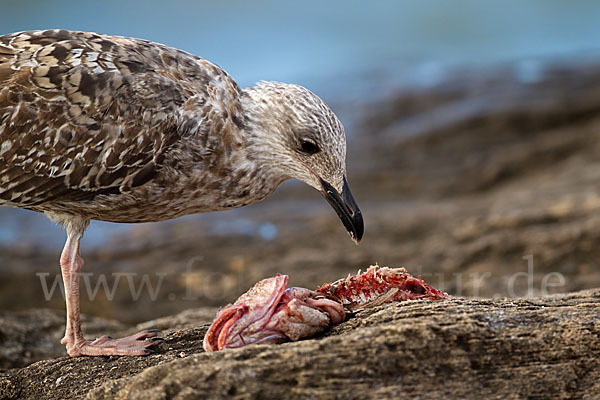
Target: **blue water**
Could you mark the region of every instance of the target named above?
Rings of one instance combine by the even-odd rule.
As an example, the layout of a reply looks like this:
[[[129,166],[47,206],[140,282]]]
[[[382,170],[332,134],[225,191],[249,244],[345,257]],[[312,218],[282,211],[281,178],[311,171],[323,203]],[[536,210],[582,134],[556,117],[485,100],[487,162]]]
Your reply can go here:
[[[597,1],[521,0],[488,1],[474,0],[379,0],[370,2],[357,0],[301,1],[294,2],[273,0],[251,1],[236,0],[208,1],[113,0],[92,2],[87,1],[3,0],[0,16],[0,34],[23,30],[60,27],[144,38],[172,45],[202,56],[224,67],[244,86],[260,80],[293,81],[313,87],[317,91],[331,81],[348,80],[348,76],[384,70],[407,73],[411,79],[429,80],[439,73],[439,64],[472,64],[600,49],[600,5]]]
[[[473,66],[518,60],[515,69],[517,78],[524,83],[535,81],[540,73],[538,58],[556,56],[577,58],[600,52],[600,5],[597,1],[509,0],[493,2],[478,0],[380,0],[368,2],[355,0],[253,1],[232,0],[212,1],[129,1],[3,0],[0,13],[0,34],[32,29],[60,28],[95,31],[110,34],[139,37],[168,44],[204,57],[222,66],[244,87],[260,80],[278,80],[303,84],[329,100],[342,103],[352,96],[376,96],[389,85],[430,86],[442,80],[447,66]],[[64,233],[41,215],[25,211],[0,208],[0,245],[16,245],[22,241],[57,246],[64,241]],[[259,225],[240,216],[236,223],[229,219],[215,226],[216,233],[238,232],[261,235],[267,239],[276,237],[278,228],[267,221]],[[107,237],[127,229],[127,225],[94,222],[86,234],[86,243],[102,243]],[[364,84],[379,80],[380,86]]]

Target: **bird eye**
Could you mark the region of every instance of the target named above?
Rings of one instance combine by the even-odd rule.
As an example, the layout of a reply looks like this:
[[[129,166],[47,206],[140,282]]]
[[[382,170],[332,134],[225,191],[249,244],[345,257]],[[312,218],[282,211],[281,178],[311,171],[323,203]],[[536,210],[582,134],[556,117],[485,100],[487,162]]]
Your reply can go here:
[[[320,149],[317,144],[311,141],[307,140],[302,140],[301,143],[301,151],[307,154],[311,155],[319,152],[321,150]]]

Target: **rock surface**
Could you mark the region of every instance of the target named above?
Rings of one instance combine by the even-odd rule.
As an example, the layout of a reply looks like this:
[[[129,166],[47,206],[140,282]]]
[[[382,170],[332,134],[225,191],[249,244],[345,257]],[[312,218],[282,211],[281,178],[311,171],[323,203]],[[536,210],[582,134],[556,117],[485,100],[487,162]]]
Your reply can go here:
[[[435,302],[419,301],[390,304],[358,313],[319,338],[280,345],[258,346],[212,353],[202,352],[202,338],[206,328],[207,310],[188,311],[183,315],[150,322],[144,325],[163,327],[170,324],[184,328],[164,331],[164,340],[150,357],[60,358],[37,362],[25,368],[8,370],[0,374],[0,399],[63,399],[67,398],[112,399],[287,398],[327,399],[334,398],[364,399],[373,398],[520,398],[580,398],[595,399],[600,396],[600,289],[569,294],[523,299],[499,299],[491,300],[456,298]]]
[[[366,219],[366,234],[360,246],[353,246],[337,217],[318,194],[303,185],[285,184],[268,200],[234,211],[201,215],[159,224],[128,225],[130,232],[106,236],[104,244],[83,252],[90,285],[82,285],[82,312],[132,324],[199,306],[221,306],[233,301],[257,281],[281,272],[291,277],[290,285],[311,288],[347,275],[376,262],[420,274],[434,286],[455,295],[493,297],[542,295],[541,284],[548,273],[559,272],[565,281],[549,293],[576,291],[600,286],[600,182],[600,65],[547,66],[536,82],[524,84],[511,75],[512,68],[450,76],[448,80],[422,92],[396,92],[380,102],[356,105],[357,125],[348,129],[348,162],[350,183]],[[0,246],[0,305],[5,311],[43,307],[64,310],[64,302],[59,290],[47,297],[42,289],[42,277],[48,288],[61,279],[58,262],[62,239],[58,231],[55,245],[40,246],[27,240],[39,217],[46,224],[45,216],[24,212],[12,224],[20,236],[18,245]],[[532,284],[520,277],[510,292],[507,283],[516,274],[529,271],[524,256],[533,255],[534,267]],[[152,295],[147,287],[134,297],[131,287],[140,288],[145,276],[153,286]],[[0,208],[3,227],[15,210]],[[90,234],[84,237],[83,245],[101,241]],[[107,289],[94,291],[106,277]],[[258,234],[264,228],[274,236]]]
[[[536,82],[520,82],[511,68],[460,73],[433,87],[416,92],[398,91],[383,100],[367,104],[341,105],[355,115],[356,126],[349,126],[349,179],[366,219],[366,235],[359,247],[348,240],[338,219],[317,194],[300,185],[285,185],[269,200],[238,210],[186,218],[159,224],[134,225],[127,233],[84,236],[84,243],[103,243],[83,252],[86,262],[82,286],[82,312],[102,318],[86,318],[83,325],[89,337],[107,334],[119,336],[152,326],[166,330],[156,355],[145,358],[67,358],[59,341],[64,331],[64,313],[64,301],[59,289],[46,293],[60,278],[58,259],[62,239],[56,230],[55,243],[27,240],[46,217],[1,207],[0,220],[17,232],[15,244],[0,246],[0,309],[0,346],[0,398],[216,398],[220,397],[257,398],[388,398],[402,396],[428,398],[600,398],[600,320],[599,291],[600,283],[600,88],[600,64],[544,65]],[[387,306],[361,313],[319,338],[291,344],[209,354],[202,353],[202,337],[218,307],[233,301],[260,279],[282,273],[291,276],[290,285],[310,288],[345,276],[376,262],[394,267],[405,266],[410,273],[457,297],[440,303],[411,303]],[[545,293],[571,292],[572,294],[530,298]],[[174,315],[136,326],[132,324],[166,315]],[[486,297],[490,300],[468,300],[458,296]],[[505,296],[528,299],[507,300]]]

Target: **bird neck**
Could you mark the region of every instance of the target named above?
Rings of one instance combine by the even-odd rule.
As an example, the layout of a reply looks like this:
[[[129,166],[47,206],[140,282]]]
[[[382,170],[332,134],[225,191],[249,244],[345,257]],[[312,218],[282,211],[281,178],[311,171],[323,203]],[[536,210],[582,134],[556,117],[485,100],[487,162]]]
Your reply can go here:
[[[254,162],[265,176],[269,176],[272,181],[280,183],[289,178],[289,164],[293,161],[289,151],[289,146],[286,142],[285,122],[281,116],[285,114],[279,110],[270,93],[266,91],[260,86],[245,88],[241,100],[242,106],[246,117],[244,127],[245,133],[244,138],[247,157],[249,161]]]

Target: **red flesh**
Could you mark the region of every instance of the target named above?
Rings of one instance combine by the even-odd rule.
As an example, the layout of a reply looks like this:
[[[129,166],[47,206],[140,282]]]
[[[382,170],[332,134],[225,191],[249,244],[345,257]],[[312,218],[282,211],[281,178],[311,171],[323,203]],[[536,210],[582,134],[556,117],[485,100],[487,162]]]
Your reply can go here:
[[[409,274],[402,268],[394,269],[386,267],[371,266],[365,273],[359,273],[342,280],[322,285],[317,291],[301,288],[285,288],[289,278],[283,274],[260,281],[233,304],[222,309],[209,329],[204,340],[205,351],[215,351],[262,343],[276,343],[313,336],[331,325],[342,322],[346,316],[346,310],[353,311],[362,308],[373,307],[387,302],[422,299],[437,300],[449,297],[445,292],[436,289],[422,281],[420,277],[416,278]]]
[[[420,277],[416,278],[406,272],[405,268],[394,268],[371,266],[365,273],[349,276],[345,279],[322,285],[316,291],[339,301],[348,309],[353,310],[361,308],[367,308],[371,302],[383,297],[387,293],[395,289],[395,293],[384,302],[424,299],[437,300],[449,297],[445,292],[436,289],[422,281]]]

